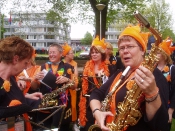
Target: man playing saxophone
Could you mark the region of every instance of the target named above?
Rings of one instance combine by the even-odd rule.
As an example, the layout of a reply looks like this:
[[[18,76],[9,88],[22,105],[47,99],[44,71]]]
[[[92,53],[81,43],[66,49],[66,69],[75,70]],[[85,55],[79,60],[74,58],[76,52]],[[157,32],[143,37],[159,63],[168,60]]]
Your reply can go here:
[[[140,26],[133,26],[129,25],[131,26],[126,27],[119,37],[118,46],[119,54],[123,63],[125,67],[130,66],[131,68],[129,72],[125,78],[113,94],[110,103],[110,111],[105,112],[101,111],[101,101],[103,101],[106,96],[112,89],[113,85],[118,81],[120,77],[121,71],[115,72],[113,76],[103,85],[102,85],[100,89],[96,90],[91,94],[90,99],[90,106],[94,116],[97,122],[99,127],[104,131],[125,131],[123,130],[132,131],[167,131],[168,115],[167,111],[168,93],[168,86],[166,80],[159,70],[156,68],[152,71],[141,64],[145,60],[144,57],[146,49],[146,45],[148,40],[148,33],[141,32]],[[110,124],[112,121],[114,126],[111,129]],[[137,85],[138,89],[134,91],[135,85]],[[135,97],[137,94],[137,92],[139,97]],[[133,119],[133,115],[135,118],[137,119]],[[136,104],[131,104],[136,102]]]

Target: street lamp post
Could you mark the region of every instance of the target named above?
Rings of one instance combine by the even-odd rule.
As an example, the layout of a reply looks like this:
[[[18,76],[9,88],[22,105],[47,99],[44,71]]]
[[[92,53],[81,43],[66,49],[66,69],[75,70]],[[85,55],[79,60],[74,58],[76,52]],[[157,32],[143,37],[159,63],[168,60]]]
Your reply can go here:
[[[96,7],[100,12],[100,41],[102,37],[102,31],[101,33],[102,29],[102,23],[101,12],[105,7],[107,5],[101,4],[97,4]]]

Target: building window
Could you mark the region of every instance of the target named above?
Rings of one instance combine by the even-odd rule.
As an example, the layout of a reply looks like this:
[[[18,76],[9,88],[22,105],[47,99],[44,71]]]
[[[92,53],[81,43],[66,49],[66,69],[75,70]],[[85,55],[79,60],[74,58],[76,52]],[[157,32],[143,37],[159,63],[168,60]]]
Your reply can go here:
[[[48,32],[54,32],[54,28],[48,28]]]
[[[54,43],[48,42],[48,47],[52,44]]]
[[[46,26],[44,29],[44,32],[47,32]]]
[[[39,47],[43,47],[43,43],[36,43],[36,46]]]
[[[44,39],[55,39],[54,35],[46,35],[45,34]]]

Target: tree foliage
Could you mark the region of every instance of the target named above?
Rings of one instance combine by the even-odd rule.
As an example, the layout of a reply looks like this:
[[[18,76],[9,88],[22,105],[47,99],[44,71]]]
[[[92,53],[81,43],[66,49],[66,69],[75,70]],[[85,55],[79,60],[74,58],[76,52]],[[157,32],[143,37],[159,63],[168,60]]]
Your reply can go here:
[[[47,2],[52,3],[52,7],[48,15],[48,18],[51,18],[50,16],[54,16],[54,12],[58,14],[59,18],[68,18],[63,20],[74,22],[80,21],[90,23],[94,25],[96,30],[95,35],[100,35],[100,27],[102,31],[102,37],[105,37],[105,33],[107,28],[110,23],[114,23],[116,20],[117,19],[121,19],[117,17],[122,17],[122,19],[124,19],[129,22],[133,21],[134,17],[133,18],[133,13],[135,10],[136,9],[140,9],[140,8],[144,9],[145,5],[148,0],[116,0],[71,0],[73,1],[67,0],[50,0]],[[102,16],[101,24],[101,28],[100,25],[100,12],[96,7],[97,4],[103,4],[106,6],[105,7],[101,12],[101,18]],[[64,14],[65,15],[60,15],[60,14]],[[54,20],[56,17],[53,18]]]
[[[97,4],[102,4],[106,5],[106,6],[102,12],[102,36],[105,37],[105,32],[109,24],[115,22],[116,19],[118,19],[119,15],[117,14],[123,14],[119,16],[124,18],[129,22],[134,19],[132,15],[135,10],[136,9],[140,9],[140,8],[144,9],[145,5],[145,1],[146,2],[150,0],[101,0],[44,0],[40,1],[30,0],[22,0],[24,1],[18,0],[2,0],[0,4],[7,6],[7,2],[8,4],[10,2],[13,6],[12,10],[15,11],[21,11],[22,9],[35,11],[42,10],[48,12],[48,20],[58,21],[65,22],[74,22],[81,21],[86,23],[90,23],[95,26],[97,36],[98,35],[100,34],[100,13],[96,7]]]
[[[5,31],[4,26],[4,17],[5,15],[0,13],[1,17],[0,15],[0,27],[1,25],[0,30],[1,34],[0,32],[1,35],[0,38],[3,38],[3,35]]]
[[[92,35],[88,32],[87,31],[83,39],[81,39],[81,43],[84,45],[91,45],[93,39]]]
[[[124,19],[129,22],[133,21],[134,17],[133,18],[133,13],[136,9],[140,9],[140,8],[144,9],[146,2],[150,1],[148,0],[114,0],[85,0],[84,3],[80,4],[83,5],[88,4],[88,1],[89,1],[91,7],[95,15],[94,20],[93,18],[95,25],[94,23],[96,31],[95,35],[100,35],[100,27],[102,31],[102,38],[106,37],[105,36],[105,33],[109,24],[113,23],[117,20],[115,19]],[[100,25],[100,12],[96,7],[97,4],[103,4],[107,6],[101,11],[101,18],[102,16],[101,24],[101,28]],[[78,0],[81,2],[82,2],[82,0]],[[81,11],[80,13],[82,13]]]
[[[162,38],[164,39],[169,36],[173,38],[175,37],[175,36],[172,29],[172,16],[169,11],[169,4],[165,3],[165,0],[153,0],[151,4],[146,9],[144,13],[150,23],[152,27],[156,29],[162,34]]]
[[[48,20],[56,22],[58,21],[64,23],[77,23],[77,21],[81,21],[83,23],[89,23],[95,26],[95,31],[96,31],[94,35],[100,35],[100,29],[101,27],[102,33],[102,37],[105,37],[105,33],[110,23],[111,24],[115,24],[117,20],[122,19],[124,22],[129,23],[135,23],[136,21],[133,15],[133,11],[137,10],[142,13],[144,12],[153,27],[156,27],[165,37],[166,33],[166,32],[171,31],[171,29],[170,25],[172,25],[170,18],[171,14],[167,14],[169,7],[165,2],[165,0],[110,0],[44,0],[40,1],[32,0],[0,0],[0,4],[5,7],[2,9],[5,9],[9,3],[10,2],[13,7],[13,8],[9,9],[14,12],[16,11],[17,12],[25,10],[31,10],[35,12],[39,11],[40,10],[44,11],[48,13],[47,18]],[[100,12],[96,7],[97,4],[102,4],[106,5],[104,9],[101,12],[102,22],[100,27]],[[145,6],[147,5],[151,5],[149,7]]]

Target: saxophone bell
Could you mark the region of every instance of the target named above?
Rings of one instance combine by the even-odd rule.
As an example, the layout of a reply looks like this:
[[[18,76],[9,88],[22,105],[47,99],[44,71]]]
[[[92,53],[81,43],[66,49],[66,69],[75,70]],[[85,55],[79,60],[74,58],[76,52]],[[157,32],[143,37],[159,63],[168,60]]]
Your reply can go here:
[[[89,131],[102,131],[102,130],[98,125],[94,124],[95,125],[90,126],[88,130]]]

